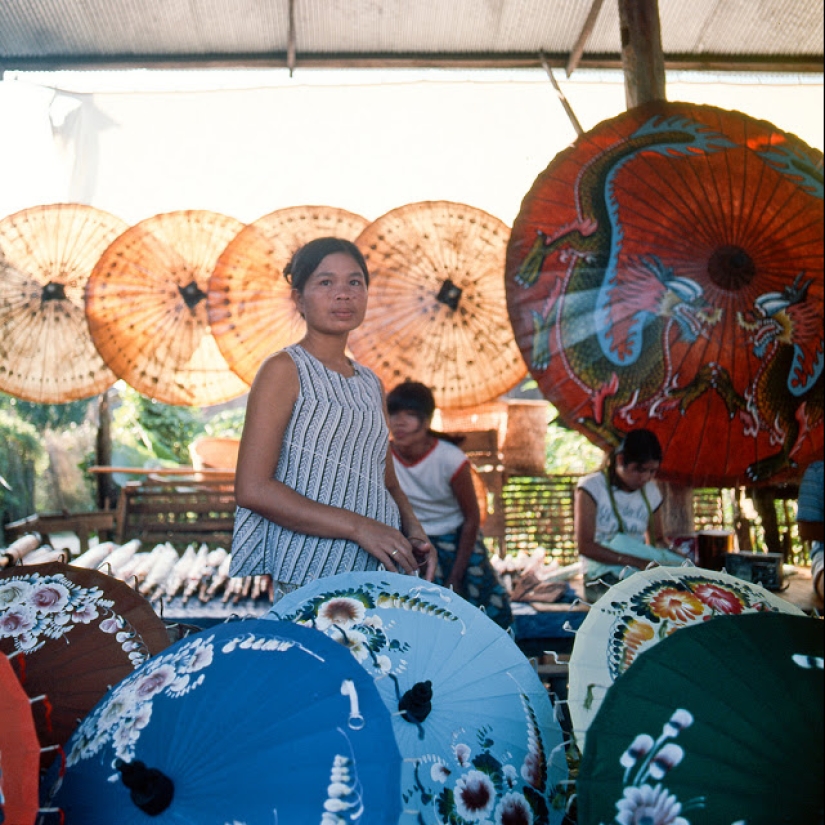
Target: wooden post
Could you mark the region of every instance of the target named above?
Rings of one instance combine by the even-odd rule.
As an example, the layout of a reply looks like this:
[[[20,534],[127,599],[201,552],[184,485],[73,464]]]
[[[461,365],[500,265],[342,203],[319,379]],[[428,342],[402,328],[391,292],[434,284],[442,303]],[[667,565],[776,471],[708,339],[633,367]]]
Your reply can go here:
[[[657,483],[663,496],[662,509],[662,518],[665,536],[671,538],[693,535],[695,531],[692,487],[658,481]]]
[[[100,397],[98,408],[98,427],[96,439],[96,464],[109,466],[112,462],[111,417],[109,395],[109,391],[104,391]],[[117,495],[116,485],[109,474],[100,474],[97,478],[97,501],[98,509],[111,509],[114,505]]]
[[[658,0],[619,0],[619,7],[622,59],[625,80],[626,104],[628,109],[648,102],[665,100],[665,74],[658,4]]]

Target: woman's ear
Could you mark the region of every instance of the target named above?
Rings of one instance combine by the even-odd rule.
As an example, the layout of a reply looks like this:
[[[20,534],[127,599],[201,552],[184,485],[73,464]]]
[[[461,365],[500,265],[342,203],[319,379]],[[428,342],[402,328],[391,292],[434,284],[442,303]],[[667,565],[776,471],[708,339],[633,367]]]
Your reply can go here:
[[[303,305],[303,299],[301,294],[299,290],[295,288],[291,288],[291,298],[295,306],[297,311],[302,318],[304,318]]]

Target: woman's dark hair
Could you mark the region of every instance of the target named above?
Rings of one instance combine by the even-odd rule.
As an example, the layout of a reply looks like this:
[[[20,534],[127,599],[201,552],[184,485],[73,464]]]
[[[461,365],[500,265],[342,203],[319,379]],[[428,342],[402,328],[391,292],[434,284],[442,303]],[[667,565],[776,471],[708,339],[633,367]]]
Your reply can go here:
[[[435,411],[435,401],[432,391],[425,385],[419,382],[406,381],[394,387],[386,397],[388,412],[392,414],[404,411],[413,413],[422,421],[430,419]]]
[[[619,444],[610,454],[607,465],[611,480],[615,480],[616,457],[622,454],[625,464],[635,464],[640,465],[652,461],[661,462],[663,457],[662,447],[657,437],[652,431],[645,429],[636,429],[628,432]]]
[[[308,279],[316,270],[326,256],[337,253],[343,253],[352,257],[363,273],[368,287],[369,283],[369,274],[366,262],[361,252],[353,242],[335,237],[323,237],[312,240],[301,247],[295,252],[283,271],[284,277],[291,287],[302,293]]]

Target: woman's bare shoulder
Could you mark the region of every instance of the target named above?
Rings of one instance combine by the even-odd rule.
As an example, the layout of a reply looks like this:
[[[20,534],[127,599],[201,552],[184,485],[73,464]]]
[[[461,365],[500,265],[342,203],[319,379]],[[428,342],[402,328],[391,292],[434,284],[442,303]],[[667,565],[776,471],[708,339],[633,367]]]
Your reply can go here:
[[[259,368],[254,380],[252,389],[257,393],[277,393],[281,395],[297,395],[299,384],[298,372],[294,361],[288,352],[281,350],[266,357]]]

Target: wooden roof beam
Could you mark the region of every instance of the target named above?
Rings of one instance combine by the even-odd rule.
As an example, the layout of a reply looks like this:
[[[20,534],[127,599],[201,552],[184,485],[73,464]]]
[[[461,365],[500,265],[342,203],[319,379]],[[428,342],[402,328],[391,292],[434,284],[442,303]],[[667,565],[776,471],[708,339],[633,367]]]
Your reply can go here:
[[[569,78],[578,65],[587,43],[596,23],[600,11],[603,4],[603,0],[592,0],[591,6],[585,21],[577,39],[569,56],[566,68],[566,76]]]

